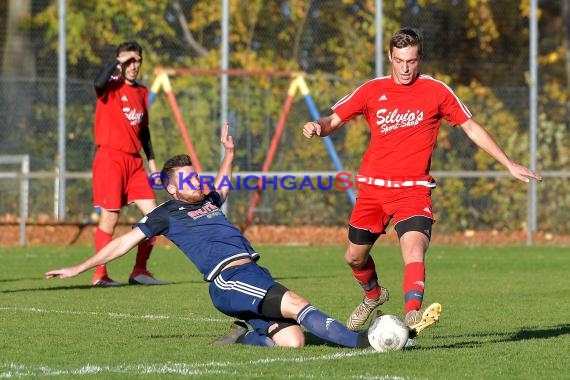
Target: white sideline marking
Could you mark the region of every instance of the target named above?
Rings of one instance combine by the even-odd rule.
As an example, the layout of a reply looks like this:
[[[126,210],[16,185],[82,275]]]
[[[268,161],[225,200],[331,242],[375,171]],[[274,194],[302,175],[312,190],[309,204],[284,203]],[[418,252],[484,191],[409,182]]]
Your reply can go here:
[[[45,366],[33,368],[19,363],[6,363],[0,364],[0,378],[54,376],[77,376],[110,373],[133,374],[168,374],[190,376],[199,376],[216,374],[221,375],[230,375],[239,376],[237,367],[274,363],[286,363],[291,362],[298,363],[316,361],[331,361],[367,355],[378,355],[378,353],[370,349],[330,354],[313,357],[301,356],[290,358],[269,358],[246,361],[231,362],[231,361],[199,363],[171,363],[147,365],[143,364],[133,365],[121,365],[113,367],[88,364],[76,369],[56,369]],[[373,377],[374,379],[393,380],[403,380],[399,377]],[[243,372],[239,372],[243,377]]]
[[[217,375],[239,377],[242,372],[238,373],[234,367],[240,367],[253,365],[290,362],[297,363],[319,361],[330,361],[368,355],[379,355],[373,349],[366,349],[347,352],[341,352],[313,357],[301,356],[290,358],[268,358],[252,360],[247,362],[242,361],[234,362],[227,361],[223,362],[191,363],[169,363],[148,365],[144,364],[132,365],[121,365],[113,367],[88,364],[76,369],[55,369],[43,365],[35,368],[16,363],[0,363],[0,378],[27,377],[80,376],[109,373],[134,374],[167,374],[191,376]],[[12,307],[0,306],[0,311],[10,311],[26,313],[48,313],[74,315],[106,316],[113,318],[147,319],[152,320],[176,320],[210,322],[228,322],[228,319],[218,318],[198,318],[179,316],[153,315],[136,315],[123,313],[86,311],[54,310],[31,307]],[[407,378],[392,376],[373,375],[375,376],[362,376],[352,377],[356,379],[379,380],[406,380]]]
[[[81,311],[63,310],[53,310],[31,307],[8,307],[0,306],[0,311],[11,311],[27,313],[65,314],[70,315],[80,315],[103,316],[114,318],[137,319],[164,320],[180,320],[189,321],[212,322],[227,322],[232,320],[228,318],[226,319],[221,318],[199,317],[170,316],[164,315],[136,315],[124,313],[110,312]]]

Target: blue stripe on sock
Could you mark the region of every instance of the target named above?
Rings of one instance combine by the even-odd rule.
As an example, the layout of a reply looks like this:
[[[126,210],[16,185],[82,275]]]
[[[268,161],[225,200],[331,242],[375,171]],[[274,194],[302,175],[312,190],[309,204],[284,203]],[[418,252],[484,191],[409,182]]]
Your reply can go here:
[[[378,282],[376,278],[373,278],[369,283],[365,284],[361,284],[361,288],[362,287],[364,291],[369,291],[373,289],[377,286],[378,286]]]
[[[414,299],[419,301],[422,302],[424,293],[416,290],[412,290],[405,294],[405,302],[407,302],[410,300]]]

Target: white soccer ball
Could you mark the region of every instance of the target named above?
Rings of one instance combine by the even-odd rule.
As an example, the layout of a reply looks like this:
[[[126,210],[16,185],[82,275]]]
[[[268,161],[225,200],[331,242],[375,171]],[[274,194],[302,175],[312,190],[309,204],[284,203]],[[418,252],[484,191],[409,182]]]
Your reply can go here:
[[[407,327],[401,319],[393,315],[382,315],[372,323],[368,330],[368,339],[370,344],[375,350],[381,352],[401,350],[405,345],[409,337],[409,331]]]

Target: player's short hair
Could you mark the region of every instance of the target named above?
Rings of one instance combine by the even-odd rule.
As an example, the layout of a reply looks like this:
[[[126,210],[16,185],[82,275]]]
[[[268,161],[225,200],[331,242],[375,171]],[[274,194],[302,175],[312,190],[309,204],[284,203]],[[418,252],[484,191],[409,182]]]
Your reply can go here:
[[[122,52],[127,52],[134,51],[138,53],[138,54],[142,59],[142,47],[136,41],[132,40],[133,41],[127,41],[123,42],[119,45],[118,46],[116,50],[116,54],[117,58]]]
[[[176,169],[187,166],[192,166],[192,160],[190,156],[185,154],[181,154],[172,157],[166,161],[162,169],[162,173],[165,173],[168,178],[172,180],[176,171]]]
[[[390,52],[392,52],[394,48],[403,48],[417,46],[418,50],[419,57],[423,57],[423,39],[421,34],[418,30],[408,27],[404,27],[394,33],[390,40]]]

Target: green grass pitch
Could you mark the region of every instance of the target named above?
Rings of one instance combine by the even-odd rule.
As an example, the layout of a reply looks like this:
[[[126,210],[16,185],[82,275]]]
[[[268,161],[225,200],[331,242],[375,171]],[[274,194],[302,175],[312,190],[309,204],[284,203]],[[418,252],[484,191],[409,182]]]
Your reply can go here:
[[[346,379],[570,379],[570,324],[569,319],[570,251],[563,247],[465,247],[431,246],[427,260],[427,284],[424,303],[441,302],[443,309],[439,325],[424,330],[413,349],[381,354],[373,351],[334,347],[309,337],[307,347],[300,349],[261,348],[238,345],[214,346],[209,342],[226,332],[232,320],[215,310],[209,301],[207,285],[191,264],[176,248],[156,247],[149,266],[158,278],[170,281],[170,285],[154,287],[129,286],[107,289],[89,287],[90,273],[68,280],[44,280],[43,273],[48,270],[77,263],[92,254],[91,247],[33,247],[0,249],[2,272],[0,276],[0,378],[78,378],[107,379],[175,378]],[[267,267],[280,282],[311,300],[314,305],[343,322],[360,299],[361,293],[343,260],[344,247],[257,246],[262,256],[260,264]],[[373,252],[382,284],[390,289],[392,298],[383,308],[383,312],[402,316],[402,263],[397,246],[379,245]],[[117,281],[126,281],[135,255],[131,253],[109,265],[110,275]]]

